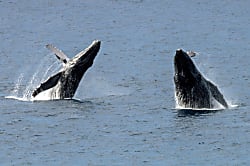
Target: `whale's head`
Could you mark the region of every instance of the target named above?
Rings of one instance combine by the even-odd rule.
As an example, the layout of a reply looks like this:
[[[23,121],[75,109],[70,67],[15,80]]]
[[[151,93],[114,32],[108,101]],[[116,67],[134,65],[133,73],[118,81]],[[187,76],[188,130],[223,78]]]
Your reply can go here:
[[[91,45],[84,50],[80,52],[74,57],[71,59],[67,65],[69,67],[78,68],[79,70],[83,70],[89,68],[91,66],[92,66],[94,60],[100,48],[101,43],[102,42],[98,40],[94,40]]]
[[[211,97],[207,83],[205,79],[198,70],[188,54],[184,51],[180,49],[179,48],[176,52],[174,59],[174,65],[175,73],[174,78],[175,88],[175,92],[176,100],[178,105],[187,108],[210,108],[211,106]]]
[[[177,49],[176,52],[174,59],[174,65],[175,73],[174,80],[176,84],[180,85],[184,85],[187,87],[193,87],[197,81],[198,81],[201,79],[201,75],[188,54],[184,51],[181,49]]]

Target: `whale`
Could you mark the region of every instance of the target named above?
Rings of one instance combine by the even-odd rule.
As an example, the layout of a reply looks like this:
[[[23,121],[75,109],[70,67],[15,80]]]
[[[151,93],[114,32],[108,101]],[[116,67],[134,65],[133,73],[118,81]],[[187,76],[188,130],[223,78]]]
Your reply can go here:
[[[174,75],[175,93],[176,105],[182,108],[201,109],[212,109],[217,108],[218,104],[223,106],[224,108],[228,108],[228,105],[223,95],[215,84],[205,78],[197,68],[192,60],[190,55],[182,49],[177,49],[174,58]]]
[[[67,57],[67,55],[60,50],[55,47],[51,44],[46,45],[47,48],[53,52],[56,56],[63,64],[63,66],[61,70],[57,73],[48,78],[48,79],[40,84],[37,88],[33,90],[32,97],[34,98],[38,95],[43,92],[48,92],[49,94],[50,99],[68,99],[73,98],[74,95],[82,78],[86,72],[93,64],[94,60],[97,55],[101,45],[101,41],[97,40],[94,40],[87,48],[77,54],[72,58],[71,59]]]

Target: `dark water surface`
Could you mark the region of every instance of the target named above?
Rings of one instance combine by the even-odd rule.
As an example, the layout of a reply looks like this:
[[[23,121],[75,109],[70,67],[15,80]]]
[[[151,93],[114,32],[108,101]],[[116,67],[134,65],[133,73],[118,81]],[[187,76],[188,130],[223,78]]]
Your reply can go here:
[[[250,60],[250,17],[249,2],[224,0],[220,1],[164,1],[132,0],[122,1],[118,0],[102,1],[47,1],[40,0],[36,1],[0,1],[0,63],[1,67],[0,80],[0,142],[1,146],[0,157],[1,165],[250,165],[250,125],[249,102],[250,72],[249,68]],[[218,111],[204,112],[200,114],[178,111],[175,107],[173,76],[173,56],[177,48],[196,51],[200,54],[193,58],[201,72],[208,78],[217,84],[233,108]],[[40,101],[29,101],[30,90],[38,85],[41,80],[46,78],[46,72],[51,66],[50,72],[58,69],[57,59],[43,46],[51,42],[71,57],[89,45],[95,38],[102,41],[101,49],[91,69],[87,72],[78,89],[74,100]],[[20,99],[7,98],[9,95]]]

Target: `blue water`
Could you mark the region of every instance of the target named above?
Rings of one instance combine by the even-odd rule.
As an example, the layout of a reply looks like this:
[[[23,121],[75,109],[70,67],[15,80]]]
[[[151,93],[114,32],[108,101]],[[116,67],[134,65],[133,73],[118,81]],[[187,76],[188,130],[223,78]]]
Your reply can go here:
[[[0,79],[0,142],[1,146],[0,157],[1,165],[183,165],[249,165],[250,139],[249,89],[250,85],[249,55],[250,47],[250,13],[248,1],[180,1],[118,0],[94,1],[90,0],[80,1],[39,1],[0,1],[0,64],[1,68]],[[173,56],[177,48],[196,51],[200,54],[193,58],[202,73],[216,84],[232,107],[224,110],[207,112],[201,114],[185,113],[176,109],[174,95],[173,72]],[[52,66],[51,72],[60,69],[60,64],[54,56],[45,48],[46,44],[51,43],[62,50],[70,57],[87,47],[95,38],[102,41],[101,49],[91,69],[87,72],[78,89],[74,100],[42,101],[29,101],[30,91],[46,78],[46,71]]]

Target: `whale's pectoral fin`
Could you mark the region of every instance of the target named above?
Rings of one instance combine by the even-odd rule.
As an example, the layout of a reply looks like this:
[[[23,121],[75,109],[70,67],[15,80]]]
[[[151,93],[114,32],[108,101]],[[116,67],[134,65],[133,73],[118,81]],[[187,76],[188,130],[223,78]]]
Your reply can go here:
[[[51,44],[47,44],[46,47],[47,48],[53,52],[59,60],[66,64],[69,59],[62,51],[58,49],[54,46]]]
[[[228,108],[228,105],[225,99],[224,98],[224,97],[219,90],[215,85],[208,81],[208,85],[211,91],[213,97],[221,104],[226,108]]]
[[[51,88],[55,86],[58,82],[58,81],[60,78],[62,74],[62,72],[60,72],[56,74],[51,77],[43,83],[41,83],[41,84],[38,88],[33,91],[32,96],[34,97],[40,93],[41,92]]]

